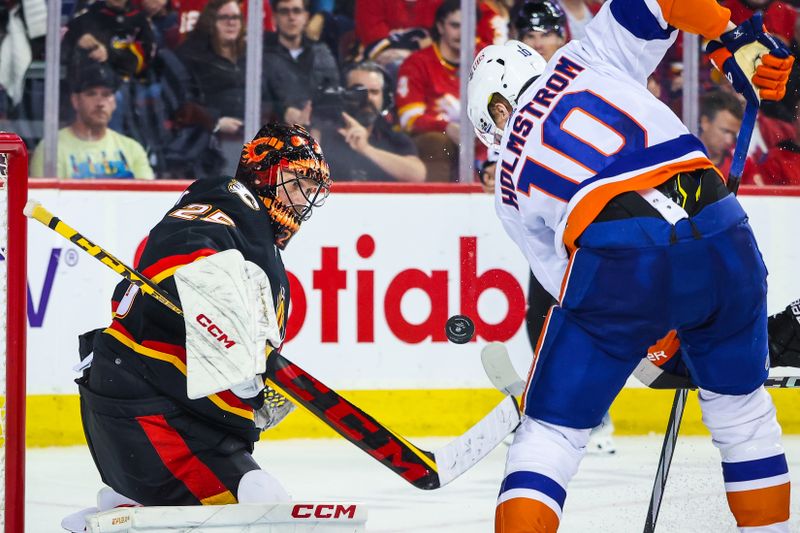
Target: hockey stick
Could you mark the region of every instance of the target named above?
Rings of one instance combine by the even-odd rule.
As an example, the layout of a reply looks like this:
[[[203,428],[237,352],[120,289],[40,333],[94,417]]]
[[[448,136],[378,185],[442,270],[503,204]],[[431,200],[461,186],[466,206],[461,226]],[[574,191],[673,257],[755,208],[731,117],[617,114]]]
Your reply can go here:
[[[658,466],[651,495],[650,503],[643,533],[653,533],[654,531],[666,484],[684,411],[688,396],[688,389],[678,389],[675,394],[665,435],[661,450]]]
[[[728,178],[728,188],[731,193],[736,194],[741,180],[747,153],[755,124],[758,110],[758,105],[748,102],[744,114],[741,127],[738,135],[730,170]]]
[[[469,430],[438,450],[429,451],[416,447],[406,439],[391,430],[274,350],[268,354],[266,373],[268,383],[282,393],[306,409],[342,436],[417,488],[428,490],[442,487],[476,464],[504,439],[519,423],[520,417],[517,405],[513,398],[506,398]],[[148,278],[127,265],[62,221],[36,202],[30,200],[24,209],[25,215],[36,220],[72,242],[177,314],[184,315],[176,300]]]
[[[691,380],[689,376],[674,374],[665,371],[647,359],[643,359],[636,368],[632,374],[648,388],[659,390],[680,389],[696,389],[697,387]],[[777,376],[775,377],[767,377],[764,383],[764,387],[769,388],[800,388],[800,376]]]
[[[482,362],[487,375],[492,383],[500,392],[517,397],[521,395],[525,387],[525,382],[514,369],[506,346],[499,342],[493,342],[486,345],[481,352]],[[647,359],[643,359],[632,374],[648,388],[659,390],[690,389],[698,388],[688,377],[666,372]],[[765,388],[800,388],[800,376],[777,376],[767,378],[764,384]]]

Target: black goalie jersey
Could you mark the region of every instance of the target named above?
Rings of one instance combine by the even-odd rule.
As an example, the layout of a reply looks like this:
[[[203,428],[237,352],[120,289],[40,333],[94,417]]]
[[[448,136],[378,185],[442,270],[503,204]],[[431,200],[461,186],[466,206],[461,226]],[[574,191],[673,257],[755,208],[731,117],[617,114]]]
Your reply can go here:
[[[151,231],[137,269],[177,299],[178,293],[173,276],[177,268],[215,253],[234,248],[240,251],[245,259],[259,265],[266,273],[271,285],[281,339],[284,335],[289,302],[288,281],[280,253],[275,245],[272,225],[264,206],[250,190],[237,180],[230,178],[198,180],[189,187],[178,202]],[[196,400],[189,400],[186,393],[186,363],[184,318],[176,314],[126,281],[122,281],[115,289],[112,301],[113,321],[95,341],[95,356],[121,357],[123,365],[145,381],[161,394],[169,397],[208,422],[253,441],[258,440],[259,430],[255,427],[253,409],[261,406],[262,396],[243,401],[228,390]]]

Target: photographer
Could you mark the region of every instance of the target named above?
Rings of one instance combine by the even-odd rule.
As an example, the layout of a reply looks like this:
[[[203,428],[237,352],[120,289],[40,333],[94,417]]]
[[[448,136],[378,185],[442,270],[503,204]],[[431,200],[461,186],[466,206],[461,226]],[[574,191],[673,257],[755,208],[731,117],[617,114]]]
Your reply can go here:
[[[382,68],[373,62],[364,62],[354,66],[345,75],[346,88],[326,89],[315,101],[313,115],[315,127],[319,130],[320,142],[324,148],[331,170],[331,174],[338,181],[386,181],[423,182],[426,176],[425,166],[419,158],[413,141],[403,133],[394,131],[382,114],[390,106],[389,97],[391,88],[387,86],[387,78]]]

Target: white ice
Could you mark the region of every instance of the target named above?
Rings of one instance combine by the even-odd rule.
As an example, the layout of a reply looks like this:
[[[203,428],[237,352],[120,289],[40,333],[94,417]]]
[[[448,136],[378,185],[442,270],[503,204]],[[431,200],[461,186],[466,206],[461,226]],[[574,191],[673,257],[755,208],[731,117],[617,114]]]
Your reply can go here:
[[[296,499],[355,501],[365,502],[369,508],[368,531],[376,532],[487,533],[492,531],[495,500],[503,472],[506,446],[502,444],[481,463],[443,489],[427,492],[416,489],[355,447],[340,439],[261,442],[256,449],[255,456],[259,463],[278,477]],[[561,532],[622,533],[642,531],[662,438],[654,435],[647,437],[616,437],[618,452],[612,456],[587,456],[569,488]],[[661,533],[715,533],[736,532],[735,525],[726,505],[718,455],[707,437],[680,437],[668,482],[657,529]],[[100,481],[86,447],[29,449],[27,462],[26,533],[55,533],[63,515],[92,505]],[[793,481],[791,532],[800,532],[800,436],[786,436],[784,441]],[[442,445],[447,439],[415,439],[416,444],[430,450]]]

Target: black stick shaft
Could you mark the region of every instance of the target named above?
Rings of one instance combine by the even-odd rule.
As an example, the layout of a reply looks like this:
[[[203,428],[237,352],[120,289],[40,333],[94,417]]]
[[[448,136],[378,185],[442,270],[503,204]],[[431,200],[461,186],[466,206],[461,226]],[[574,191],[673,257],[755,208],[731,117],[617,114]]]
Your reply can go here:
[[[653,533],[655,528],[671,464],[688,395],[688,389],[677,389],[675,395],[663,443],[658,467],[655,478],[649,507],[643,533]]]

